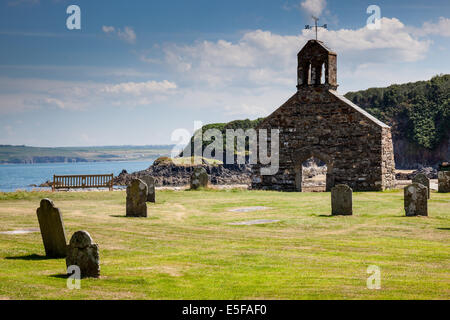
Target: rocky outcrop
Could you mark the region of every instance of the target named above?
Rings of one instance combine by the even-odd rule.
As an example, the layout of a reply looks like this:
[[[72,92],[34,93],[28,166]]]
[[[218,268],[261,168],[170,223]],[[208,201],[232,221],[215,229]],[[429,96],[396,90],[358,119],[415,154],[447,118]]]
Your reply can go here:
[[[438,178],[438,174],[437,169],[430,167],[421,167],[421,168],[414,171],[410,173],[397,172],[396,175],[396,179],[399,180],[412,180],[414,177],[420,173],[424,174],[428,179],[436,179]]]
[[[155,161],[155,163],[146,170],[130,173],[124,170],[116,177],[114,179],[114,185],[120,185],[124,186],[130,184],[133,178],[142,178],[146,176],[151,176],[154,178],[156,186],[181,186],[188,185],[192,174],[195,168],[199,167],[203,167],[209,175],[211,184],[216,185],[245,184],[250,184],[251,178],[251,170],[249,165],[210,165],[206,164],[189,166],[185,165],[179,165],[169,162],[163,162]]]

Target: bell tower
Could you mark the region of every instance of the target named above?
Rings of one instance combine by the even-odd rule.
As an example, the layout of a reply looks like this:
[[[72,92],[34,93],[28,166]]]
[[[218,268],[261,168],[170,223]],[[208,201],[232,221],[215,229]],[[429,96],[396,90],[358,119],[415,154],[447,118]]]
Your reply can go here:
[[[298,54],[298,67],[297,71],[298,76],[297,89],[300,90],[305,87],[318,86],[323,86],[333,90],[336,90],[338,86],[337,81],[337,54],[325,46],[322,41],[316,40],[309,40],[307,43]]]

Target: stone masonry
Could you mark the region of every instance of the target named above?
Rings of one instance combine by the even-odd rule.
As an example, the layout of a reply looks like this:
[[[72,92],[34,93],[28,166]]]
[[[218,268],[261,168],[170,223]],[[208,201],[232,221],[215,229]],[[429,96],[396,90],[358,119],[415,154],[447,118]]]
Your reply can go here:
[[[302,163],[312,157],[319,159],[327,164],[326,188],[329,192],[334,185],[346,184],[355,191],[377,191],[393,188],[395,183],[395,166],[392,140],[390,127],[383,123],[336,92],[338,86],[337,81],[336,54],[326,47],[321,41],[310,40],[298,54],[298,91],[289,100],[270,115],[259,125],[258,129],[267,129],[269,138],[271,129],[279,129],[279,171],[274,175],[261,175],[260,170],[263,166],[258,163],[252,167],[252,189],[288,191],[301,191],[302,173]]]

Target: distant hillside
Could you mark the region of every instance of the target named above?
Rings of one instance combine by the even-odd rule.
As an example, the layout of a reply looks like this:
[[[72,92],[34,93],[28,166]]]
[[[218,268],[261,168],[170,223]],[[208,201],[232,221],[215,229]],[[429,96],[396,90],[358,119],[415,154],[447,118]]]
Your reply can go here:
[[[372,88],[362,91],[346,93],[346,97],[379,119],[392,127],[396,165],[400,168],[416,167],[418,163],[424,165],[435,165],[441,161],[450,160],[450,74],[434,76],[431,80],[390,86],[386,88]]]
[[[362,91],[346,93],[346,97],[379,119],[392,127],[395,158],[397,168],[416,168],[420,166],[435,166],[442,161],[450,160],[450,75],[434,76],[431,80],[390,86],[386,88],[373,88]],[[219,130],[224,134],[226,129],[244,129],[255,128],[264,118],[253,120],[238,120],[227,123],[218,123],[206,125],[202,128],[202,132],[214,128]],[[210,141],[203,141],[203,149],[212,142]],[[191,138],[191,144],[193,149],[193,138]],[[226,143],[224,136],[224,148]]]
[[[43,163],[66,162],[87,162],[110,161],[138,161],[153,160],[161,156],[168,156],[173,146],[169,145],[151,146],[116,146],[94,147],[71,147],[49,148],[22,146],[0,145],[0,164],[25,163]]]

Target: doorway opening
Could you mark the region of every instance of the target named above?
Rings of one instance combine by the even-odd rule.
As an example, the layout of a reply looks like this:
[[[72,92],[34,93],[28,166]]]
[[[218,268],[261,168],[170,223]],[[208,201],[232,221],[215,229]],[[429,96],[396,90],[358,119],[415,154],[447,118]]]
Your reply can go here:
[[[325,192],[327,189],[327,174],[329,169],[326,163],[318,158],[311,157],[301,163],[301,169],[299,166],[296,173],[296,187],[297,191],[306,192]]]

